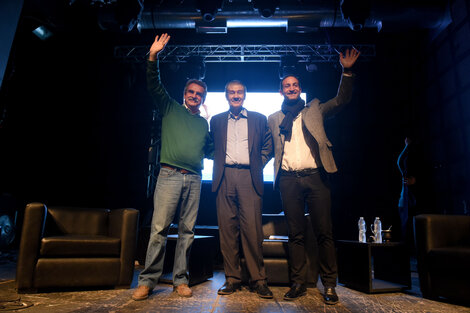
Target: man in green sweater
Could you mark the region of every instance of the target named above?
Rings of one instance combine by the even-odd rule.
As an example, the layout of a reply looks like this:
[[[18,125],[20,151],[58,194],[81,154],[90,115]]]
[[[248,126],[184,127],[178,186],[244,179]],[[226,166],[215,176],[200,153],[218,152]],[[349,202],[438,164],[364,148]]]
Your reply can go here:
[[[212,146],[208,132],[208,122],[199,115],[199,108],[204,102],[207,91],[206,83],[192,79],[187,82],[184,91],[184,101],[183,106],[170,97],[161,82],[158,59],[158,55],[168,43],[170,36],[165,33],[156,37],[150,49],[147,68],[147,79],[148,87],[159,113],[162,117],[160,171],[154,194],[154,208],[151,229],[144,270],[139,275],[138,286],[131,297],[135,300],[142,300],[147,299],[149,294],[157,284],[163,270],[165,247],[168,230],[176,211],[181,210],[178,225],[178,238],[175,252],[173,272],[173,281],[174,289],[180,297],[192,297],[192,292],[188,285],[188,264],[190,248],[194,239],[194,230],[199,204],[201,184],[201,174],[203,157],[211,152]]]

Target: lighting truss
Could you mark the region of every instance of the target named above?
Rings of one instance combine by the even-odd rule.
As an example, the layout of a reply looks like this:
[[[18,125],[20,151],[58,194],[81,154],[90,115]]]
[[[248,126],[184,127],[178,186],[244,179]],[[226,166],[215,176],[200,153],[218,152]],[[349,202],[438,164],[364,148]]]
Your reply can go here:
[[[167,46],[159,55],[160,62],[185,63],[190,56],[201,56],[206,63],[252,62],[280,62],[282,56],[295,55],[299,63],[304,63],[315,62],[320,63],[325,62],[337,62],[338,58],[339,52],[353,47],[361,51],[361,59],[365,61],[375,57],[375,45],[367,44],[356,45],[340,44],[335,45],[321,44],[311,44],[307,45],[179,45]],[[114,56],[118,59],[130,62],[143,62],[147,57],[150,46],[117,46],[114,50]]]

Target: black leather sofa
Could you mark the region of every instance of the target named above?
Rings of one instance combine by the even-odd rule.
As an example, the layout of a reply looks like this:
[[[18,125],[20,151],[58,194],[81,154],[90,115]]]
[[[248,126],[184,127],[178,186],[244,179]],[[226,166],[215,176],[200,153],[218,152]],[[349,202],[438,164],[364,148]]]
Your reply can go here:
[[[469,268],[470,264],[470,216],[452,215],[421,214],[414,218],[415,239],[421,292],[425,298],[434,299],[442,297],[463,302],[470,303],[470,272]]]
[[[46,288],[109,286],[120,288],[128,288],[132,282],[134,267],[134,260],[139,212],[134,209],[94,209],[88,208],[54,207],[47,208],[43,203],[31,203],[26,206],[19,250],[16,279],[16,285],[19,293],[28,292],[34,292],[39,289]]]

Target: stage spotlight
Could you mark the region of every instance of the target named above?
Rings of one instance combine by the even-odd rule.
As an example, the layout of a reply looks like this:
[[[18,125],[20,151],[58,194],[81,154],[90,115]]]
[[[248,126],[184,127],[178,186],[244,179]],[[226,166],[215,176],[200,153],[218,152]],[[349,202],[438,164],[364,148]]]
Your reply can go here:
[[[43,25],[38,27],[32,31],[36,36],[42,40],[45,40],[49,38],[53,35],[53,32],[49,30],[46,26]]]
[[[298,76],[297,63],[297,57],[294,55],[287,55],[285,56],[281,56],[281,58],[279,70],[279,75],[280,79],[281,79],[287,75],[293,75]]]
[[[222,0],[197,0],[196,3],[196,9],[201,13],[202,19],[206,22],[210,22],[214,20],[217,13],[220,8],[221,10],[222,4]]]
[[[314,72],[318,70],[318,66],[314,63],[310,62],[306,64],[306,71],[310,73]]]
[[[351,29],[355,31],[358,31],[364,28],[367,19],[369,18],[371,10],[371,0],[341,0],[340,8],[343,18],[348,24]]]
[[[199,56],[191,56],[187,58],[186,63],[187,76],[185,77],[188,79],[197,79],[201,80],[205,78],[205,74],[206,70],[205,63],[203,57]]]
[[[143,0],[117,0],[113,1],[96,1],[91,3],[97,10],[98,24],[101,29],[106,30],[111,30],[120,31],[124,33],[131,32],[135,27],[138,31],[140,28],[140,22],[144,8]]]
[[[265,18],[269,18],[273,15],[274,15],[276,8],[279,6],[280,0],[253,0],[253,4],[254,8],[256,8],[261,16]]]

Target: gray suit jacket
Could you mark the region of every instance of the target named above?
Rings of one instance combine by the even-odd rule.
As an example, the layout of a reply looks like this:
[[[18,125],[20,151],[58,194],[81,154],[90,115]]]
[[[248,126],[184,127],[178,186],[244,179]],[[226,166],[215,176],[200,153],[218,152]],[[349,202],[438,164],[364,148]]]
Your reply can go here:
[[[248,122],[248,139],[250,166],[250,171],[254,187],[258,194],[262,195],[264,190],[263,177],[263,168],[269,160],[272,149],[272,145],[271,134],[267,126],[267,120],[265,116],[257,112],[252,111],[248,111],[247,116]],[[228,115],[230,113],[227,111],[213,116],[210,122],[210,134],[214,144],[214,161],[213,170],[212,191],[216,193],[221,183],[225,168],[224,167],[226,155]]]
[[[325,131],[323,122],[324,118],[335,113],[343,105],[347,103],[351,100],[353,82],[354,78],[342,75],[340,85],[336,96],[326,102],[322,103],[317,99],[310,101],[301,112],[302,116],[303,127],[313,136],[317,144],[320,158],[319,166],[323,166],[326,172],[333,173],[338,171],[331,150],[333,145],[328,139]],[[280,133],[279,127],[285,115],[282,111],[278,111],[268,117],[268,125],[271,131],[273,140],[275,161],[274,162],[274,185],[276,186],[279,173],[281,166],[285,140],[284,135]]]

